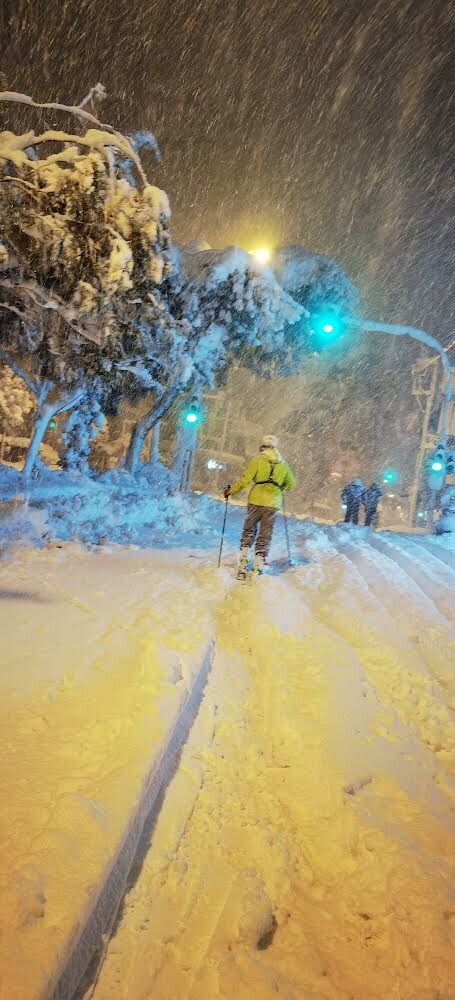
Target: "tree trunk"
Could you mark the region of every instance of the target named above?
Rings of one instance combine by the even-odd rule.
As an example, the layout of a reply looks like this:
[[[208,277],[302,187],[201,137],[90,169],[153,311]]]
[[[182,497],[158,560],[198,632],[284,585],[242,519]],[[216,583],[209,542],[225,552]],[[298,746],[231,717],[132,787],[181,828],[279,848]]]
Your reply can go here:
[[[34,421],[34,428],[31,440],[27,450],[23,470],[23,475],[26,480],[30,479],[35,466],[39,451],[48,423],[54,413],[53,406],[48,404],[37,411]]]
[[[137,470],[144,441],[147,434],[150,430],[155,428],[157,424],[167,412],[175,400],[182,390],[183,386],[179,383],[166,392],[158,403],[139,420],[133,428],[125,462],[126,469],[134,474]]]
[[[187,492],[190,486],[191,476],[195,452],[197,448],[198,434],[198,424],[188,424],[184,422],[179,425],[176,440],[176,445],[174,457],[172,464],[172,471],[178,480],[177,492]]]
[[[161,420],[158,420],[154,428],[151,433],[152,433],[150,448],[149,463],[152,467],[156,465],[159,461],[159,448],[160,438]]]
[[[51,418],[58,413],[65,412],[71,409],[82,400],[85,394],[83,391],[79,390],[75,393],[62,396],[51,402],[46,402],[45,397],[38,401],[34,422],[34,427],[33,434],[26,455],[23,470],[23,475],[26,480],[30,479],[35,466],[39,451],[46,429]],[[43,394],[48,391],[47,388],[43,390]]]

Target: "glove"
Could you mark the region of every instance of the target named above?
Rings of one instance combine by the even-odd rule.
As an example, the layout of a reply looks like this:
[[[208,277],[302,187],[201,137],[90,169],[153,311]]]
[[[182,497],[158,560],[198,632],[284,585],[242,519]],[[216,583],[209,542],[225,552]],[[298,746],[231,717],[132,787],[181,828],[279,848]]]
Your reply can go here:
[[[224,492],[224,497],[227,501],[229,497],[231,492],[231,488],[229,484],[225,489]]]

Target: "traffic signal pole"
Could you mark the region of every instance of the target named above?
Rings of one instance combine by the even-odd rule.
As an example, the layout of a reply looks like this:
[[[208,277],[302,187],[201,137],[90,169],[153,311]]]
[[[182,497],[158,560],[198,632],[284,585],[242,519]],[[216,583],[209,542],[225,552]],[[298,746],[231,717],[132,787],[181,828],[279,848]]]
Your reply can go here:
[[[441,413],[439,441],[446,446],[448,433],[448,419],[450,404],[452,397],[452,376],[450,363],[446,351],[437,339],[423,330],[398,324],[389,324],[360,319],[353,317],[349,319],[349,323],[357,328],[370,332],[380,332],[397,336],[407,336],[434,349],[439,354],[445,374],[445,382],[443,390],[443,404]]]
[[[359,329],[374,333],[378,332],[398,336],[407,336],[431,348],[437,352],[441,360],[445,376],[443,391],[443,403],[441,412],[439,440],[441,445],[446,448],[448,433],[448,420],[452,395],[452,373],[448,356],[444,348],[437,339],[423,330],[408,326],[397,324],[389,324],[359,319],[352,317],[352,325]],[[436,490],[430,490],[430,496],[428,510],[427,526],[431,528],[433,523],[433,516],[436,498]],[[413,490],[413,515],[414,517],[418,486],[418,475],[416,475]],[[427,420],[426,434],[431,414],[431,405],[430,403],[425,416]],[[421,447],[425,448],[426,435],[422,435]]]
[[[435,364],[433,367],[430,386],[426,396],[426,402],[421,434],[421,438],[416,460],[415,472],[413,484],[410,496],[409,513],[409,527],[413,526],[415,519],[418,493],[422,466],[427,446],[429,424],[433,407],[437,381],[437,370]]]

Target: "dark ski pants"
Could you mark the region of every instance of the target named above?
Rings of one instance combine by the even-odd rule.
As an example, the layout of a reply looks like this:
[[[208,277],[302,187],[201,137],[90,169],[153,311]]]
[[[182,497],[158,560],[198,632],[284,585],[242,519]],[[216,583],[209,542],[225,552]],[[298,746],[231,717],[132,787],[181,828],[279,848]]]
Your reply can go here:
[[[260,557],[266,559],[269,553],[272,537],[274,524],[277,513],[277,509],[253,504],[249,504],[241,538],[241,548],[250,549],[257,537],[255,548],[255,554]]]
[[[365,511],[365,526],[371,526],[374,517],[375,517],[377,509],[376,507],[372,508],[366,508]]]
[[[348,504],[346,510],[345,515],[344,522],[347,523],[351,522],[355,524],[358,524],[360,501],[358,503],[354,503]]]

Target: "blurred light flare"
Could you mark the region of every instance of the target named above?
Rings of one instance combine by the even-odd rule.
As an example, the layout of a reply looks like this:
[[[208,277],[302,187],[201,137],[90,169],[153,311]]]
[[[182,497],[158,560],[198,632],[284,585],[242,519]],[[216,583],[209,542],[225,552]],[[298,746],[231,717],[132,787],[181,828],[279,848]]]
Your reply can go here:
[[[247,251],[257,259],[259,263],[264,264],[269,262],[271,258],[271,250],[265,247],[261,247]]]

